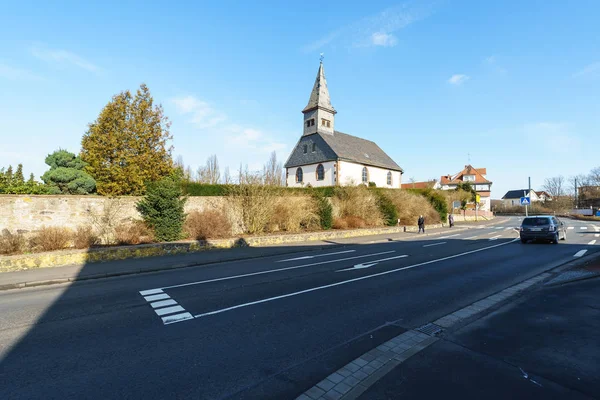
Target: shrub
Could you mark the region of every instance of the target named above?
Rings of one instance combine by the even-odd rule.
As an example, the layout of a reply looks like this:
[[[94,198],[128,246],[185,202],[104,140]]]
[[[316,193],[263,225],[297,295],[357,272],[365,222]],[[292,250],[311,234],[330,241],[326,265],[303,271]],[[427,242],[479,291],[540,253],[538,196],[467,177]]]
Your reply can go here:
[[[186,195],[193,196],[224,196],[228,195],[231,189],[232,185],[206,184],[197,183],[193,182],[187,182],[183,184],[183,191]]]
[[[333,208],[329,200],[325,197],[321,197],[317,199],[317,214],[319,218],[320,226],[322,229],[327,230],[331,229],[333,225]]]
[[[232,228],[231,223],[223,213],[216,210],[207,210],[202,212],[196,211],[192,211],[187,217],[184,227],[187,237],[197,240],[205,240],[209,238],[226,238],[232,236]]]
[[[347,223],[348,227],[352,229],[364,228],[368,225],[367,224],[365,220],[359,217],[355,216],[347,216],[344,218]]]
[[[427,223],[439,222],[440,217],[438,213],[424,196],[421,195],[410,190],[403,190],[395,189],[393,190],[386,190],[385,195],[394,205],[397,212],[397,218],[399,218],[402,225],[416,225],[418,217],[423,214]]]
[[[348,224],[345,218],[336,218],[333,222],[333,223],[332,227],[335,229],[348,229]]]
[[[280,190],[274,187],[251,183],[232,186],[229,194],[231,203],[235,211],[241,218],[246,232],[252,234],[261,233],[266,231],[272,219],[274,208],[273,206]]]
[[[443,221],[447,221],[448,211],[448,207],[446,197],[442,194],[432,189],[428,188],[426,189],[405,189],[408,191],[414,193],[419,194],[425,197],[439,214],[435,222]]]
[[[73,236],[73,243],[75,248],[82,249],[89,248],[95,245],[99,245],[101,241],[98,236],[94,234],[92,227],[88,226],[79,226],[75,232]]]
[[[136,245],[146,243],[153,243],[153,236],[152,232],[143,221],[134,221],[132,222],[119,224],[114,228],[115,234],[115,240],[118,245]]]
[[[367,184],[369,185],[367,186],[372,188],[377,186],[375,182],[370,182]]]
[[[379,190],[375,192],[378,197],[378,206],[382,216],[384,220],[385,225],[390,226],[396,226],[398,221],[398,212],[395,205],[388,196],[386,196],[385,192]]]
[[[36,251],[53,251],[68,248],[73,237],[73,233],[70,229],[57,227],[43,227],[30,238],[30,247]]]
[[[357,217],[363,220],[367,226],[383,226],[383,220],[379,209],[377,197],[374,191],[368,189],[365,185],[358,186],[336,187],[334,201],[338,211],[337,216],[342,217],[352,216]]]
[[[187,198],[182,196],[182,190],[180,180],[173,176],[169,176],[148,184],[146,194],[142,200],[137,203],[137,208],[146,223],[154,232],[156,240],[161,241],[171,241],[180,239],[182,235],[182,230],[185,218],[184,206]]]
[[[22,252],[25,248],[26,243],[24,237],[20,233],[13,234],[7,229],[3,229],[0,235],[0,254],[6,255],[17,254]]]
[[[313,198],[305,195],[293,195],[289,196],[284,196],[277,199],[275,204],[274,209],[270,223],[270,231],[283,230],[289,232],[297,232],[303,230],[314,230],[319,228],[319,217],[315,211],[317,207]]]

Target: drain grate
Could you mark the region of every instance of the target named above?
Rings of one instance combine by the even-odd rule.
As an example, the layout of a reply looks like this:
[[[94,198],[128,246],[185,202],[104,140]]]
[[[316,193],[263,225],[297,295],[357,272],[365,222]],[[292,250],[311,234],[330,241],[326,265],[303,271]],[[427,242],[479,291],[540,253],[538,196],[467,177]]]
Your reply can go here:
[[[437,335],[443,331],[443,328],[433,323],[429,323],[417,329],[417,331],[419,331],[428,335],[432,336]]]

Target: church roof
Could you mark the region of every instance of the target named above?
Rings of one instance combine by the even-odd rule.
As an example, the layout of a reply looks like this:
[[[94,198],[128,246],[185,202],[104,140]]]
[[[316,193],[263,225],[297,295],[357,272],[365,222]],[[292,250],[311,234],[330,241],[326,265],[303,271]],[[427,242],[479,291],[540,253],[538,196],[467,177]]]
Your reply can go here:
[[[335,113],[336,112],[331,103],[330,97],[325,76],[324,71],[323,63],[321,62],[309,100],[307,106],[303,109],[303,113],[319,107],[324,108]]]
[[[395,162],[374,142],[340,132],[335,131],[333,135],[324,133],[317,133],[302,137],[291,154],[285,165],[288,168],[324,162],[341,160],[403,172],[402,168]],[[312,144],[315,143],[315,152],[312,152]],[[304,147],[306,144],[308,151],[304,154]]]

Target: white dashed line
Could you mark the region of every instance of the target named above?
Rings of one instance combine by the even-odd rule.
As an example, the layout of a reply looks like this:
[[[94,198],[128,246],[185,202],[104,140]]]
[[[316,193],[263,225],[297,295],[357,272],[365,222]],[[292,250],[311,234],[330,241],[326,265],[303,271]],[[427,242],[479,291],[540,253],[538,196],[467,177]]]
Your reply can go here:
[[[188,312],[184,313],[178,314],[162,317],[162,320],[165,325],[186,320],[193,319],[194,317]]]
[[[301,260],[310,259],[318,257],[323,257],[335,255],[349,253],[357,251],[355,250],[345,250],[347,251],[342,251],[331,253],[322,254],[312,255],[303,256],[290,259],[288,259],[277,261],[277,263],[293,261]]]
[[[468,238],[465,238],[465,240],[470,240],[475,239],[479,237],[479,235],[471,237]]]
[[[495,229],[499,230],[505,228],[503,227],[496,227]]]
[[[429,247],[441,245],[448,243],[446,242],[438,242],[440,243],[436,243],[425,245],[422,246],[424,247]]]
[[[589,228],[587,227],[583,227],[583,226],[579,228],[582,230],[586,230]]]
[[[593,236],[597,237],[600,237],[600,234],[596,234]]]
[[[596,244],[596,240],[593,240],[589,242],[588,245],[592,245]]]
[[[149,302],[155,301],[158,300],[169,299],[170,297],[166,294],[162,293],[164,294],[150,295],[152,296],[145,296],[144,299]]]
[[[440,239],[445,239],[458,236],[461,234],[453,234],[455,235],[451,235],[440,237],[438,238]]]
[[[143,296],[151,295],[161,293],[163,293],[163,290],[161,289],[153,289],[149,290],[146,290],[138,292]]]
[[[157,308],[169,306],[177,304],[175,300],[170,299],[168,300],[164,300],[151,303],[152,308]]]
[[[581,257],[588,251],[586,250],[581,250],[576,253],[575,253],[574,257]]]
[[[501,236],[502,235],[497,235],[499,236],[495,236],[488,239],[491,241],[496,240],[500,238]]]
[[[576,228],[573,227],[568,227],[568,230],[572,230]]]
[[[172,307],[163,308],[155,310],[156,314],[160,316],[166,315],[167,314],[171,314],[178,313],[184,311],[185,311],[182,306],[177,305]]]

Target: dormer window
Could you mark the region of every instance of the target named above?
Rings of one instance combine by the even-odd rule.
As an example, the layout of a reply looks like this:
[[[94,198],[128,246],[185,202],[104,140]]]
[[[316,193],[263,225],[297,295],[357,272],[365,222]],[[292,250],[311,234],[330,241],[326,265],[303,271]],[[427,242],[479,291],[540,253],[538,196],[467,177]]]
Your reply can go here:
[[[315,119],[314,118],[310,120],[311,124],[311,126],[314,126],[315,124]]]
[[[475,180],[475,175],[464,175],[463,177],[463,181],[468,182],[474,182]]]
[[[310,120],[307,120],[306,122],[306,126],[309,127],[310,127]]]
[[[316,143],[312,143],[312,152],[316,152]]]
[[[305,144],[303,147],[303,153],[306,154],[307,154],[308,150],[308,145]]]

